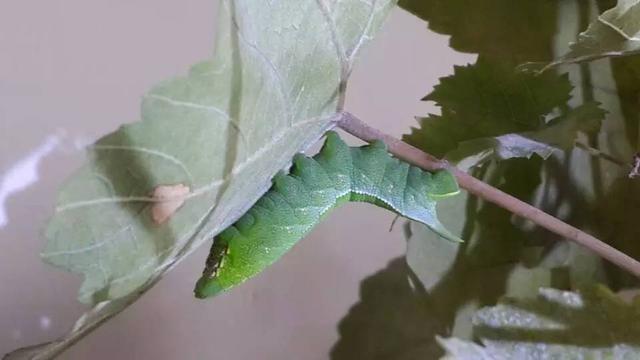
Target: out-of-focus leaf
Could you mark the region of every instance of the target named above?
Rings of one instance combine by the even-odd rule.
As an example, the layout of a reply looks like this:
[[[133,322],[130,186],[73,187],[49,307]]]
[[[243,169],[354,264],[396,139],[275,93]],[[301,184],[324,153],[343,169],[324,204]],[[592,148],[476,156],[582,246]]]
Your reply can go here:
[[[443,360],[460,360],[464,359],[485,360],[498,360],[488,353],[486,349],[475,343],[455,338],[451,338],[445,339],[438,336],[437,340],[448,353],[440,359]]]
[[[460,168],[467,169],[491,159],[496,160],[504,160],[512,158],[529,158],[535,154],[546,160],[556,150],[569,150],[573,148],[580,134],[595,134],[599,131],[601,122],[604,117],[605,113],[596,102],[590,102],[570,110],[565,114],[557,117],[544,124],[539,130],[520,133],[511,133],[489,138],[482,138],[461,142],[458,147],[447,154],[446,158],[451,161],[457,163]]]
[[[439,340],[449,353],[450,359],[466,360],[487,359],[498,360],[505,359],[525,359],[529,360],[548,359],[638,359],[640,355],[640,298],[636,298],[632,303],[626,303],[621,299],[604,287],[591,287],[578,293],[566,292],[553,289],[540,289],[538,298],[524,300],[506,299],[496,306],[483,309],[476,313],[473,320],[476,334],[484,346],[455,339]]]
[[[605,89],[609,91],[615,91],[617,95],[617,99],[620,105],[625,129],[625,136],[628,142],[636,151],[640,151],[640,56],[633,56],[631,57],[613,58],[610,60],[611,64],[611,68],[615,82],[616,89]]]
[[[391,0],[290,0],[275,2],[221,1],[217,47],[214,58],[193,67],[188,75],[161,83],[144,96],[141,121],[123,127],[99,140],[90,150],[88,163],[71,178],[60,192],[56,212],[46,230],[48,241],[43,257],[48,262],[85,276],[79,299],[94,306],[81,326],[67,335],[67,343],[72,342],[103,319],[123,309],[122,301],[148,288],[165,272],[204,241],[236,220],[269,186],[271,177],[290,162],[293,155],[309,146],[328,129],[337,110],[344,86],[358,52],[372,38],[395,3]],[[49,358],[47,354],[21,356],[21,358]]]
[[[516,63],[527,61],[547,61],[553,59],[553,47],[550,41],[556,33],[556,16],[559,0],[526,0],[522,1],[500,0],[479,0],[475,1],[455,0],[399,0],[400,6],[428,22],[429,29],[442,34],[451,35],[450,47],[462,52],[478,53],[487,58]]]
[[[442,353],[435,340],[435,336],[449,336],[472,337],[470,319],[474,312],[482,306],[492,304],[505,293],[520,298],[532,297],[539,286],[563,286],[557,276],[561,271],[543,268],[529,269],[515,263],[498,263],[494,266],[471,266],[465,257],[464,247],[456,243],[448,242],[430,234],[426,227],[413,223],[411,229],[407,261],[411,264],[411,269],[403,259],[395,259],[386,268],[364,280],[361,285],[360,298],[339,324],[340,338],[332,350],[331,358],[335,360],[350,359],[433,359]],[[452,199],[444,200],[439,208],[442,215],[453,214],[460,218],[466,202],[463,195]],[[461,230],[463,223],[450,217],[448,223],[454,227],[450,230]],[[428,289],[422,286],[428,283],[428,279],[433,279]],[[504,258],[511,257],[507,250]],[[447,271],[447,276],[442,277],[443,271]],[[434,263],[439,257],[443,261]]]
[[[603,196],[605,199],[595,211],[597,215],[594,221],[600,234],[600,238],[636,259],[640,258],[640,244],[637,243],[640,238],[640,182],[636,179],[630,179],[622,173],[620,177],[610,186],[608,190]],[[617,275],[613,284],[617,287],[626,287],[637,286],[638,280],[636,277],[626,272],[620,271]]]
[[[587,29],[578,36],[578,40],[571,44],[569,52],[548,65],[547,68],[565,63],[573,63],[593,60],[605,57],[619,57],[640,54],[640,0],[618,0],[617,5],[601,14]]]
[[[597,141],[592,146],[614,158],[617,161],[600,161],[598,172],[600,186],[592,213],[592,220],[587,225],[593,228],[596,236],[635,258],[640,258],[640,244],[637,240],[639,235],[637,214],[640,208],[640,185],[637,180],[633,181],[628,179],[634,154],[640,151],[640,56],[611,57],[605,61],[599,61],[580,65],[591,69],[593,76],[593,86],[591,90],[596,98],[609,113]],[[607,273],[609,280],[608,285],[615,289],[622,287],[637,286],[638,279],[613,266],[608,266]],[[614,7],[617,0],[598,0],[596,3],[601,11]]]
[[[571,279],[564,263],[556,262],[547,265],[541,261],[547,257],[539,249],[540,244],[530,230],[522,229],[509,213],[491,204],[483,203],[463,192],[463,195],[440,202],[438,209],[444,224],[453,232],[466,240],[463,244],[446,244],[417,224],[412,224],[408,241],[407,262],[427,291],[430,301],[445,326],[451,328],[451,333],[463,338],[471,338],[470,316],[480,307],[494,304],[498,299],[506,294],[519,298],[531,296],[540,287],[550,286],[567,288]],[[539,160],[514,159],[495,166],[478,176],[517,196],[524,197],[539,185]]]

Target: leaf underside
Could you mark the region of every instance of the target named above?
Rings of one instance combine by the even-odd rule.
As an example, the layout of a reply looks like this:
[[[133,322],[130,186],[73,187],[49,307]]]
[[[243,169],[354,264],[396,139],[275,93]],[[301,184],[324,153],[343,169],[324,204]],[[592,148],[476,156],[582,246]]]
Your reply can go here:
[[[160,276],[211,236],[233,223],[268,188],[270,177],[288,165],[293,155],[311,145],[331,126],[343,94],[341,90],[360,50],[371,40],[394,5],[395,0],[287,0],[275,2],[239,0],[220,1],[216,52],[213,58],[192,67],[188,75],[166,81],[154,87],[143,97],[141,121],[125,126],[101,139],[89,149],[88,163],[70,178],[60,192],[55,213],[46,229],[47,244],[42,255],[48,263],[85,276],[79,295],[80,301],[94,306],[69,334],[58,341],[14,358],[49,358],[89,331],[100,322],[123,309],[157,281]],[[177,198],[157,197],[158,193],[178,193]]]
[[[268,187],[270,178],[289,163],[292,156],[318,139],[329,126],[336,109],[343,67],[350,67],[360,42],[366,42],[379,26],[390,6],[391,1],[340,1],[333,4],[310,1],[283,1],[273,5],[257,6],[251,1],[225,1],[221,3],[217,52],[212,60],[194,66],[188,76],[167,81],[153,88],[144,98],[142,105],[142,121],[126,126],[98,141],[90,150],[90,161],[72,177],[61,191],[56,212],[45,232],[49,241],[42,256],[49,262],[85,276],[79,299],[86,303],[95,303],[124,296],[159,274],[183,255],[237,219]],[[158,200],[151,195],[156,187],[182,185],[190,189],[183,204],[164,224],[158,225],[151,219],[150,212]]]

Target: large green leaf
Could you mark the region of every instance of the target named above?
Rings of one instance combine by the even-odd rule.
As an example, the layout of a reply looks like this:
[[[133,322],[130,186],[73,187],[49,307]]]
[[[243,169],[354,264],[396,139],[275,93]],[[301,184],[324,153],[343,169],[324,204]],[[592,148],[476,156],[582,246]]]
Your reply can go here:
[[[500,136],[506,134],[537,130],[545,124],[544,117],[556,107],[565,104],[570,98],[571,85],[567,77],[549,73],[539,76],[529,73],[515,71],[512,65],[484,59],[480,57],[475,65],[456,66],[453,75],[441,79],[434,89],[424,100],[433,101],[441,108],[441,115],[431,115],[420,120],[420,128],[412,129],[412,133],[404,138],[408,142],[422,145],[423,150],[440,157],[455,149],[459,143],[473,139]]]
[[[553,58],[553,48],[551,40],[556,32],[558,0],[524,0],[520,1],[504,0],[478,0],[474,1],[456,0],[400,0],[398,5],[428,22],[429,29],[442,34],[450,35],[450,46],[458,51],[483,54],[487,58],[516,63],[527,61],[547,61]],[[563,19],[563,24],[568,20]]]
[[[48,241],[43,257],[52,264],[83,275],[85,279],[80,291],[80,301],[96,306],[63,342],[71,342],[101,319],[122,309],[136,293],[143,292],[178,261],[206,240],[236,220],[269,186],[271,177],[290,162],[293,155],[309,146],[329,128],[344,96],[344,86],[358,52],[373,36],[394,4],[395,0],[289,0],[274,2],[227,0],[220,3],[217,50],[214,58],[193,67],[188,75],[161,83],[143,97],[142,121],[125,126],[99,140],[90,150],[88,163],[71,178],[60,192],[56,212],[46,230]]]
[[[602,287],[592,287],[578,293],[566,292],[553,289],[541,289],[537,299],[518,300],[506,299],[496,306],[480,310],[474,317],[475,332],[484,346],[455,339],[440,340],[450,354],[451,359],[468,360],[475,359],[526,359],[530,360],[545,359],[636,359],[640,357],[640,298],[636,298],[631,304],[625,302],[607,289]]]
[[[569,98],[570,84],[564,74],[564,84],[555,74],[539,78],[532,74],[521,73],[515,69],[518,63],[548,61],[554,58],[554,39],[557,31],[573,27],[580,17],[563,17],[562,26],[558,28],[556,19],[559,13],[567,10],[563,3],[555,0],[533,1],[478,0],[472,3],[458,0],[400,0],[399,5],[428,22],[429,29],[451,36],[450,46],[460,51],[480,53],[477,65],[457,69],[454,76],[445,79],[427,99],[435,101],[442,107],[442,115],[432,115],[420,121],[424,131],[415,130],[406,140],[428,145],[430,151],[442,157],[450,152],[449,158],[454,161],[466,160],[460,165],[469,167],[489,158],[531,157],[534,153],[547,158],[554,150],[571,148],[577,132],[586,130],[595,131],[603,113],[592,103],[584,103],[584,107],[558,117],[551,112],[553,106],[545,108],[545,100],[557,99],[556,106],[564,106]],[[560,125],[562,118],[570,121],[561,127],[563,139],[559,139],[552,124]],[[532,133],[547,128],[542,134]],[[465,94],[463,99],[453,94]]]
[[[540,75],[515,70],[511,64],[486,59],[481,56],[476,64],[463,67],[456,67],[453,75],[442,79],[432,92],[424,99],[436,102],[441,108],[442,115],[431,115],[420,120],[420,128],[414,128],[410,135],[405,136],[406,141],[421,145],[424,150],[438,156],[445,157],[454,162],[470,159],[468,166],[490,158],[503,160],[515,157],[529,157],[536,153],[545,159],[556,149],[571,149],[579,133],[583,132],[596,133],[605,113],[592,101],[558,116],[553,115],[554,109],[567,105],[572,87],[566,75],[557,75],[551,72]]]
[[[571,63],[594,60],[605,57],[619,57],[640,54],[640,0],[619,0],[616,6],[604,12],[593,22],[589,26],[586,31],[579,34],[577,42],[571,44],[569,52],[551,63],[548,67],[566,63]]]
[[[622,113],[621,117],[624,122],[625,131],[627,140],[633,149],[640,152],[640,100],[640,69],[640,56],[628,57],[611,59],[611,67],[614,77]]]
[[[293,155],[315,141],[331,124],[331,118],[336,112],[340,86],[361,43],[369,40],[393,2],[383,1],[370,3],[358,1],[337,2],[331,5],[309,0],[280,2],[274,6],[243,1],[223,1],[216,57],[193,68],[188,76],[164,82],[145,95],[142,107],[142,121],[126,126],[98,141],[91,149],[89,163],[74,175],[61,191],[56,213],[47,229],[48,245],[43,255],[47,261],[86,276],[79,297],[84,302],[93,303],[125,296],[174,263],[177,258],[231,223],[266,190],[273,175],[289,163]],[[154,215],[161,212],[159,191],[168,193],[166,197],[185,201],[174,213]]]

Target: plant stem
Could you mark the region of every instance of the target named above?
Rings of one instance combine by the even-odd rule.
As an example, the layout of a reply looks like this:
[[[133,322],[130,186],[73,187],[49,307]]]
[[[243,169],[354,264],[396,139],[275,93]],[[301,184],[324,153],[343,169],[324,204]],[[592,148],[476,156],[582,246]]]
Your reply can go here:
[[[495,204],[554,233],[583,246],[593,251],[603,258],[635,275],[640,278],[640,262],[591,235],[584,232],[516,198],[477,179],[454,166],[402,141],[371,127],[364,122],[348,112],[342,112],[338,118],[337,125],[347,132],[365,141],[370,142],[377,140],[385,141],[390,152],[399,158],[426,170],[432,171],[447,169],[457,178],[460,187],[484,200]]]
[[[597,149],[592,147],[586,143],[579,141],[574,142],[577,147],[585,151],[591,155],[595,157],[599,157],[612,163],[620,166],[624,168],[630,168],[631,166],[630,164],[623,161],[609,154]]]

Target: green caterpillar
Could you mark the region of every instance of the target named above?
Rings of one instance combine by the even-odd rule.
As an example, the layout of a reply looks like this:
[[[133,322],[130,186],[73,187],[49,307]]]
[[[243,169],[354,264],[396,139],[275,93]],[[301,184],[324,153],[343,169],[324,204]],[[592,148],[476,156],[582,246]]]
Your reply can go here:
[[[195,295],[199,298],[206,298],[227,290],[259,273],[286,253],[334,208],[348,201],[368,202],[386,208],[410,219],[423,223],[445,238],[456,241],[461,241],[443,227],[436,217],[436,200],[457,194],[459,190],[456,180],[448,171],[426,172],[390,156],[383,142],[378,142],[362,147],[348,147],[335,132],[328,132],[325,143],[320,152],[312,158],[299,154],[294,157],[290,175],[280,173],[274,177],[272,188],[244,215],[232,226],[226,229],[215,238],[202,276],[196,284]]]

